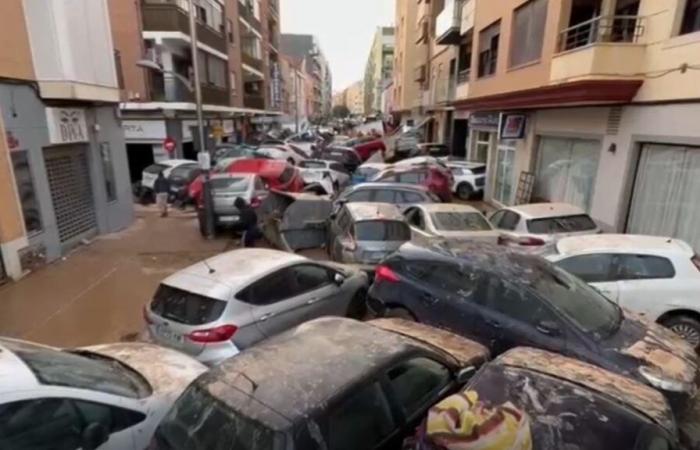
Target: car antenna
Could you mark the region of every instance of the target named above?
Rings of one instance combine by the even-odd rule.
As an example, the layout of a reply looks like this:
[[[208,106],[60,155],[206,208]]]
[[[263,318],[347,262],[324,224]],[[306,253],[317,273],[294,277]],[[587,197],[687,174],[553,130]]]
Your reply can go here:
[[[206,259],[202,261],[204,262],[203,263],[207,268],[208,270],[210,275],[216,273],[216,270],[210,266]]]

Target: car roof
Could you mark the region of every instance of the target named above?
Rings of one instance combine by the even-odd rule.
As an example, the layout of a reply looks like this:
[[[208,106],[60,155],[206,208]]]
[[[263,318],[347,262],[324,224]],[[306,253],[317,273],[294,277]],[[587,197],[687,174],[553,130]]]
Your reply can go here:
[[[529,348],[516,348],[505,353],[495,360],[495,364],[523,369],[547,375],[581,385],[591,390],[611,397],[620,403],[627,405],[651,419],[668,430],[674,429],[673,415],[667,402],[660,392],[628,377],[613,373],[599,367],[571,358],[539,349]]]
[[[175,167],[180,165],[191,164],[198,164],[198,162],[193,160],[179,159],[170,159],[168,160],[164,160],[156,163],[154,164],[166,165],[164,166]]]
[[[21,390],[35,389],[41,385],[35,375],[23,361],[15,354],[3,345],[4,341],[10,341],[23,342],[12,339],[0,338],[0,393],[9,393]]]
[[[181,280],[195,278],[207,280],[234,288],[243,287],[262,276],[284,267],[297,263],[310,261],[306,258],[292,253],[275,250],[258,248],[235,250],[221,254],[195,264],[177,272],[164,280],[163,284],[178,287],[183,287]]]
[[[197,383],[231,408],[245,415],[252,415],[265,425],[273,427],[278,423],[275,418],[278,414],[293,422],[306,420],[316,410],[325,406],[346,388],[360,381],[378,367],[390,365],[403,355],[425,351],[425,347],[408,337],[380,329],[367,323],[341,318],[322,318],[306,323],[249,348],[236,356],[225,361],[200,378]],[[240,391],[247,394],[244,400],[240,400]]]
[[[379,182],[371,182],[367,183],[362,183],[349,188],[349,192],[365,189],[389,189],[408,190],[425,192],[429,192],[428,188],[421,185],[416,185],[412,184],[389,182],[385,183]]]
[[[560,240],[557,244],[557,251],[562,255],[566,255],[582,253],[627,253],[644,252],[662,254],[676,254],[690,258],[695,254],[692,247],[684,241],[667,237],[639,235],[609,234],[600,234],[566,238]]]
[[[519,205],[505,208],[503,209],[515,211],[527,219],[547,218],[587,214],[582,208],[572,205],[564,203],[538,203],[534,204]]]
[[[228,167],[227,171],[234,173],[258,173],[265,176],[277,176],[283,172],[287,168],[288,164],[286,161],[261,159],[241,159],[234,162]]]
[[[353,203],[347,203],[345,206],[355,221],[361,221],[388,220],[400,221],[404,221],[404,217],[398,207],[392,204],[384,203],[374,203],[357,202]]]
[[[474,213],[481,214],[481,212],[475,208],[469,205],[460,204],[454,203],[434,203],[432,204],[425,204],[417,205],[417,207],[422,209],[429,213],[444,212],[455,212]]]
[[[243,178],[250,179],[255,178],[256,174],[248,173],[212,173],[210,176],[211,179],[220,179]]]

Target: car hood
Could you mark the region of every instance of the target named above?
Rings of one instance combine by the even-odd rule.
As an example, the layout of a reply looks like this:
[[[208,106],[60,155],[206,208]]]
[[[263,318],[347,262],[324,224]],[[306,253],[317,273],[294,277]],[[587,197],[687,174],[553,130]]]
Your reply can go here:
[[[499,239],[500,233],[494,230],[490,231],[439,231],[439,236],[443,238],[448,242],[482,242],[497,243]]]
[[[646,381],[639,372],[639,368],[645,366],[661,373],[665,378],[693,385],[696,379],[698,367],[698,358],[693,348],[672,332],[655,323],[648,321],[633,313],[625,310],[625,317],[616,333],[603,341],[604,352],[619,361],[627,361],[621,368],[631,376]]]
[[[137,371],[146,379],[151,386],[155,394],[162,396],[179,396],[190,383],[207,370],[207,367],[190,357],[178,352],[151,344],[141,343],[121,343],[90,347],[83,349],[88,351],[115,359]]]

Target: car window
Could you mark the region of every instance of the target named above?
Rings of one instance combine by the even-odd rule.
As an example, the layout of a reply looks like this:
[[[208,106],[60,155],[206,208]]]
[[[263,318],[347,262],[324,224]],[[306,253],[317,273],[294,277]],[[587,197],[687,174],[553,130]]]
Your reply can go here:
[[[227,304],[225,301],[220,300],[207,297],[162,284],[157,290],[151,303],[151,310],[156,314],[167,319],[188,325],[201,325],[213,322],[220,318]]]
[[[316,290],[331,283],[332,277],[329,269],[310,264],[304,264],[295,266],[291,268],[294,284],[288,288],[295,295],[299,295]]]
[[[379,384],[375,383],[365,386],[353,393],[330,412],[327,421],[326,438],[329,450],[357,450],[360,437],[362,442],[362,448],[371,449],[382,443],[394,431],[395,426],[387,400]]]
[[[257,191],[265,190],[265,186],[263,182],[260,178],[256,177],[255,178],[255,184],[254,189]]]
[[[290,287],[293,281],[293,274],[288,268],[284,268],[261,279],[239,293],[237,298],[247,303],[258,306],[273,304],[291,297]]]
[[[617,255],[615,266],[616,278],[620,280],[668,279],[675,277],[675,270],[672,263],[666,258],[647,255]]]
[[[392,204],[396,203],[396,192],[393,190],[380,189],[375,191],[374,200],[372,201],[382,203],[388,203]]]
[[[498,225],[498,228],[506,230],[515,230],[520,220],[520,216],[515,212],[506,210],[503,216],[500,221],[500,225]]]
[[[399,175],[399,180],[401,183],[414,184],[420,184],[425,178],[421,173],[415,172],[402,173],[404,174]]]
[[[421,230],[425,230],[425,223],[422,211],[416,208],[412,208],[406,215],[408,223],[413,226]]]
[[[78,411],[70,400],[54,398],[23,401],[0,405],[0,448],[5,449],[29,450],[33,449],[74,450],[82,447],[82,440],[81,435],[84,425]]]
[[[426,358],[417,358],[402,363],[389,370],[387,374],[394,398],[403,411],[406,417],[411,418],[422,411],[433,403],[437,394],[445,388],[451,381],[451,375],[449,369],[437,362]]]
[[[407,204],[415,204],[426,203],[431,202],[423,196],[417,193],[413,192],[403,191],[398,191],[398,203]]]
[[[477,303],[491,310],[510,318],[535,327],[544,321],[557,322],[556,317],[548,307],[539,299],[525,290],[519,289],[502,279],[487,275],[481,275],[478,281],[477,288],[473,297]]]
[[[374,242],[387,241],[409,241],[411,237],[410,229],[406,223],[397,221],[381,220],[376,221],[366,221],[355,223],[355,236],[358,241],[370,241]]]
[[[474,212],[475,213],[465,212],[437,212],[432,214],[433,222],[437,230],[448,231],[491,231],[491,226],[482,214]]]
[[[245,192],[248,188],[249,184],[249,178],[237,178],[214,178],[210,180],[211,187],[213,191],[241,192]]]
[[[326,169],[326,162],[316,161],[305,160],[307,161],[302,161],[299,163],[299,167],[303,168],[316,169]]]
[[[330,169],[334,171],[340,172],[344,174],[349,174],[349,173],[345,167],[341,164],[336,162],[334,162],[330,164]]]
[[[347,198],[348,202],[370,202],[373,192],[374,191],[367,189],[363,189],[365,190],[360,190],[351,194]]]
[[[504,216],[506,211],[502,210],[495,213],[491,216],[491,221],[493,225],[497,228],[501,228],[500,223]]]
[[[78,400],[73,401],[85,425],[96,423],[103,425],[111,433],[115,433],[126,429],[136,425],[146,419],[146,415],[140,412],[97,403]]]
[[[348,229],[351,223],[350,215],[349,214],[345,208],[343,208],[340,213],[338,219],[338,224],[339,228],[343,231],[348,231]]]
[[[592,254],[590,255],[584,255],[576,256],[562,260],[556,263],[559,267],[576,276],[588,283],[616,281],[612,271],[613,256],[608,254]]]
[[[596,229],[597,225],[587,214],[578,215],[528,220],[527,227],[529,232],[535,234],[550,234],[589,231]]]
[[[170,167],[169,166],[161,164],[154,164],[145,168],[143,172],[150,174],[158,174],[168,169]]]
[[[459,267],[448,264],[438,264],[419,261],[406,262],[406,268],[408,275],[417,280],[448,292],[458,294],[463,297],[467,297],[471,298],[476,287],[476,278],[461,271]]]

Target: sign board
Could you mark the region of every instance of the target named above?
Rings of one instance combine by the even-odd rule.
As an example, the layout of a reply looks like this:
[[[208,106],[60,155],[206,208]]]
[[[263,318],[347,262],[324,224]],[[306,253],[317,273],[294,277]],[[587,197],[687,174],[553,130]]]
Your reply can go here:
[[[192,127],[198,127],[198,122],[195,120],[185,120],[183,121],[182,122],[182,129],[183,141],[187,142],[188,141],[193,141]]]
[[[198,162],[201,169],[206,171],[211,170],[211,157],[209,153],[207,152],[198,152]]]
[[[518,114],[502,113],[500,117],[499,126],[499,139],[504,140],[512,140],[523,139],[525,136],[526,122],[527,118],[525,114]]]
[[[479,129],[489,131],[497,131],[500,123],[500,117],[499,113],[472,113],[469,118],[469,124],[470,128]]]
[[[224,120],[223,123],[224,134],[230,136],[231,134],[232,136],[235,131],[234,125],[234,121],[232,120]]]
[[[166,152],[172,155],[174,152],[177,146],[176,142],[173,138],[169,137],[168,137],[163,141],[163,146]]]
[[[49,136],[49,140],[51,144],[65,144],[81,142],[87,142],[89,139],[87,124],[84,109],[72,108],[46,108],[46,113]]]
[[[167,136],[165,121],[160,120],[148,121],[126,120],[122,122],[122,127],[127,141],[163,141]]]

